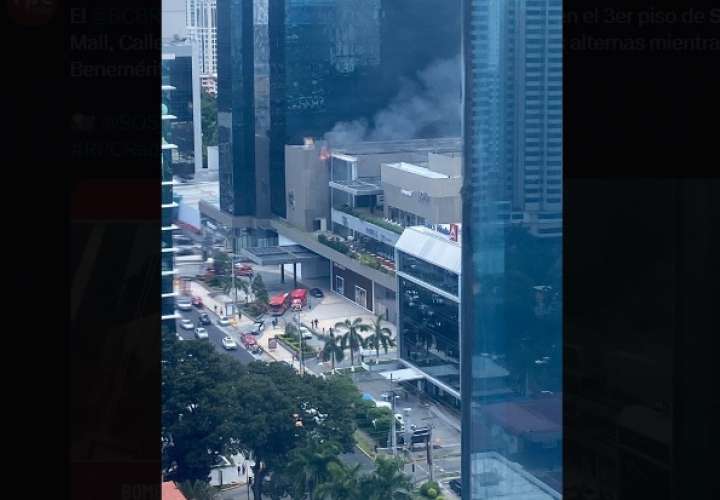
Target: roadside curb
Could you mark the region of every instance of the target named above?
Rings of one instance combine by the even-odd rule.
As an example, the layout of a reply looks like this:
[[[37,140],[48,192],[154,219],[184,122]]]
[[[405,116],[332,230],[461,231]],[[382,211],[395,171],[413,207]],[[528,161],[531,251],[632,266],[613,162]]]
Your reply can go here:
[[[369,459],[374,462],[375,460],[375,458],[356,444],[355,447]]]

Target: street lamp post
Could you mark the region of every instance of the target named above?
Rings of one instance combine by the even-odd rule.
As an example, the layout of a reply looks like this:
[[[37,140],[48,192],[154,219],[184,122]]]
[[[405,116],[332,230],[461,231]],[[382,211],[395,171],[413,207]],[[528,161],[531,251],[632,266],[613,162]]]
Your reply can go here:
[[[296,311],[293,315],[293,321],[295,325],[297,333],[299,337],[299,352],[300,374],[304,376],[304,366],[303,343],[303,335],[300,329],[299,315]]]

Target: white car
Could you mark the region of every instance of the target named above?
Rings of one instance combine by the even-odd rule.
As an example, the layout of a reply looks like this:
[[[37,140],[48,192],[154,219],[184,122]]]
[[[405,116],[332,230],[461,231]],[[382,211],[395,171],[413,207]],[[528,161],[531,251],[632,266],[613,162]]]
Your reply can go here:
[[[209,338],[208,333],[206,329],[202,327],[199,327],[195,329],[195,335],[197,339],[207,339]]]
[[[186,330],[191,330],[195,327],[192,321],[188,319],[182,319],[180,323],[181,328],[182,328]]]
[[[223,347],[227,350],[231,350],[239,348],[237,344],[231,337],[227,336],[222,339],[222,343]]]
[[[230,325],[230,321],[228,317],[224,316],[220,316],[217,321],[217,324],[220,326],[228,326]]]
[[[177,308],[180,310],[185,311],[192,310],[192,302],[189,300],[181,300],[177,302]]]
[[[313,338],[313,334],[305,327],[304,326],[300,326],[300,331],[303,339],[311,339]]]

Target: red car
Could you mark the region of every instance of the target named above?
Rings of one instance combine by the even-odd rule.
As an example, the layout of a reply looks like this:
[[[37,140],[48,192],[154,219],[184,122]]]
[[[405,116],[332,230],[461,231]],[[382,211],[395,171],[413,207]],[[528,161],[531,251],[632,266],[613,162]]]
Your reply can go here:
[[[195,295],[192,299],[192,305],[198,308],[202,308],[205,306],[204,305],[201,298],[196,296]]]
[[[235,271],[237,276],[242,276],[251,277],[253,274],[253,269],[250,265],[244,264],[236,264],[235,267]]]
[[[244,334],[242,338],[242,342],[246,347],[251,348],[257,345],[256,339],[250,334]]]

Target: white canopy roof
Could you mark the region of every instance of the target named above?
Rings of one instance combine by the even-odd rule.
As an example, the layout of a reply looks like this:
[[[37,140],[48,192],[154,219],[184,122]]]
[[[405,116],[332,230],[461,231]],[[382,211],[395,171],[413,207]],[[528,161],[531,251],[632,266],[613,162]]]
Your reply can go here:
[[[423,379],[425,378],[424,374],[418,370],[411,368],[403,368],[405,369],[394,370],[392,371],[380,372],[380,375],[387,379],[392,379],[392,381],[398,382],[414,380]]]
[[[442,268],[457,274],[461,274],[461,246],[456,242],[452,241],[444,234],[422,226],[413,226],[405,229],[396,244],[396,248],[401,251]]]

